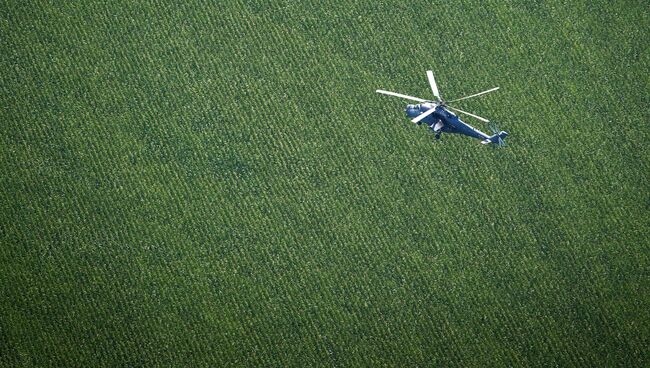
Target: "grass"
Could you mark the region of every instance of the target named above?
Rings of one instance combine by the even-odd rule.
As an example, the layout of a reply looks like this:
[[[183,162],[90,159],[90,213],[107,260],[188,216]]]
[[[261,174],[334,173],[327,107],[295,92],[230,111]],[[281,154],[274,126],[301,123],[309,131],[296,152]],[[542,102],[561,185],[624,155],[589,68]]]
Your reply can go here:
[[[648,365],[648,241],[650,229],[648,95],[648,11],[642,2],[581,2],[449,1],[439,4],[387,1],[373,4],[264,1],[186,2],[183,6],[154,1],[130,4],[10,2],[0,7],[2,101],[0,133],[1,278],[0,365],[11,366],[640,366]],[[423,97],[430,96],[424,71],[433,69],[443,96],[450,99],[500,85],[499,92],[457,104],[461,108],[489,117],[510,133],[506,150],[489,149],[466,137],[446,136],[434,145],[431,133],[411,126],[402,111],[405,102],[373,93],[377,87]]]

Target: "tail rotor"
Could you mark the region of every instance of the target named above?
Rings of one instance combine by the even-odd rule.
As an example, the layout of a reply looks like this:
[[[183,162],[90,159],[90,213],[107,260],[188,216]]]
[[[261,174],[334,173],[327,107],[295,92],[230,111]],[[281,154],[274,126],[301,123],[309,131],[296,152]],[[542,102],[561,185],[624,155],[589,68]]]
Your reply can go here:
[[[504,131],[501,131],[498,127],[494,122],[489,123],[489,128],[493,135],[489,138],[489,141],[498,145],[498,147],[502,147],[506,146],[506,144],[504,140],[508,135],[508,133]]]

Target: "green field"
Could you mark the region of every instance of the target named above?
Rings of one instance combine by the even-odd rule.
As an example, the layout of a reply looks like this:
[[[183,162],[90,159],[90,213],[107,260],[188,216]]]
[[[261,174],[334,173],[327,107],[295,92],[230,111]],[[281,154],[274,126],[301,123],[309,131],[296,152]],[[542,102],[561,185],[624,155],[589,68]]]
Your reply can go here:
[[[0,5],[0,185],[0,367],[298,366],[541,366],[648,366],[650,362],[650,111],[650,9],[645,1],[372,1],[204,1],[73,2],[9,0]],[[500,85],[500,91],[454,105],[492,119],[511,134],[504,150],[485,146],[468,137],[444,135],[439,143],[425,126],[416,127],[404,116],[404,101],[374,93],[379,88],[431,98],[425,70],[434,70],[442,95],[449,100]],[[467,117],[466,122],[487,131],[487,125]]]

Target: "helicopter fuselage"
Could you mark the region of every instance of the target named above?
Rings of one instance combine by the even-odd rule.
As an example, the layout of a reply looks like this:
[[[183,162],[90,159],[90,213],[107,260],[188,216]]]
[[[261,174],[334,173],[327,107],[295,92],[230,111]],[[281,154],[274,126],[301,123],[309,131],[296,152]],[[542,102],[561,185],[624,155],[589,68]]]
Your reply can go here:
[[[490,136],[464,122],[454,113],[446,109],[444,105],[431,102],[426,102],[415,105],[407,105],[405,112],[409,118],[414,118],[431,109],[435,109],[435,111],[417,123],[419,125],[424,122],[436,133],[444,132],[465,135],[482,140],[488,139]]]

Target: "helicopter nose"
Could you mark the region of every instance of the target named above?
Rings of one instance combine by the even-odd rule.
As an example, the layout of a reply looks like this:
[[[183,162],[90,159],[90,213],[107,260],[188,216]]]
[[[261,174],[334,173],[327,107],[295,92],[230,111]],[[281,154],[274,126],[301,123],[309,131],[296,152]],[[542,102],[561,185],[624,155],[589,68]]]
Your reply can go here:
[[[410,117],[414,117],[418,115],[419,115],[419,109],[418,105],[408,104],[405,109],[405,113]]]

